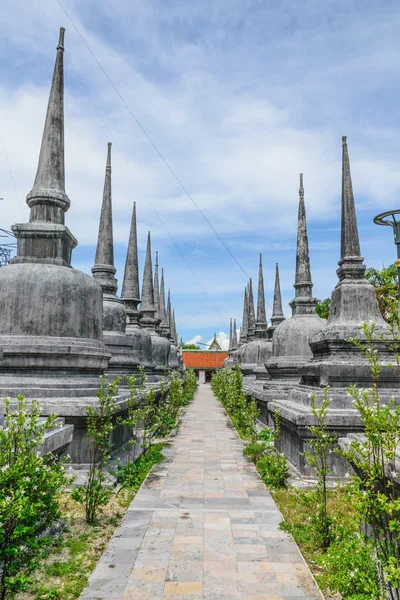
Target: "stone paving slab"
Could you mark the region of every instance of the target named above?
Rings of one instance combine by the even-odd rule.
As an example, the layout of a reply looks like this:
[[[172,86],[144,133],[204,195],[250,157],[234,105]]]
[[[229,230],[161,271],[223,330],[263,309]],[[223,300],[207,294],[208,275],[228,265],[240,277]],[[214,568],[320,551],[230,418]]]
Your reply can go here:
[[[222,407],[213,394],[209,385],[202,385],[183,416],[179,430],[170,447],[165,450],[167,461],[155,468],[137,494],[97,565],[81,598],[87,600],[292,600],[300,599],[323,600],[323,596],[315,583],[310,571],[293,540],[278,527],[283,518],[270,494],[261,481],[254,466],[242,456],[243,442],[239,439]]]

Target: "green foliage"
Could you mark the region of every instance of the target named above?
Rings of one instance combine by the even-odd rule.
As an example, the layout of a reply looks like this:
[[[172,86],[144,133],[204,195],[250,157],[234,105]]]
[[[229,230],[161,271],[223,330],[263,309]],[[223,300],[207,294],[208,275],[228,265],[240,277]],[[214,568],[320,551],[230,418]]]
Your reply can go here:
[[[184,376],[183,393],[184,398],[183,399],[183,405],[189,404],[193,399],[195,393],[198,387],[198,379],[193,369],[187,369]]]
[[[5,427],[0,429],[0,563],[0,598],[3,600],[7,594],[11,595],[24,588],[29,583],[29,573],[35,568],[43,550],[50,542],[48,537],[43,536],[44,532],[60,515],[58,500],[63,487],[71,481],[66,475],[63,462],[58,462],[50,455],[44,457],[38,452],[38,448],[46,432],[56,425],[56,417],[52,415],[41,421],[39,405],[33,400],[29,414],[24,396],[19,396],[16,411],[12,411],[9,400],[5,398]]]
[[[318,579],[319,584],[326,588],[339,593],[347,600],[383,599],[378,581],[375,564],[375,554],[373,545],[370,540],[366,540],[358,534],[353,534],[345,537],[336,539],[322,556],[316,558],[316,563],[323,569],[322,574]]]
[[[98,400],[98,406],[87,406],[87,428],[89,459],[89,472],[88,479],[85,485],[73,490],[72,497],[85,506],[86,518],[87,523],[93,523],[96,519],[101,506],[105,506],[109,501],[112,491],[107,483],[105,468],[110,456],[110,451],[112,446],[111,437],[114,428],[113,417],[116,407],[115,397],[118,393],[118,384],[121,378],[117,378],[111,383],[107,383],[105,375],[100,380],[100,387],[96,396]]]
[[[331,543],[325,552],[321,552],[322,541],[320,529],[315,526],[314,516],[319,512],[320,494],[315,490],[279,490],[275,492],[274,497],[286,520],[281,523],[281,528],[291,534],[299,545],[302,552],[309,562],[318,566],[316,577],[323,590],[329,590],[331,596],[339,591],[345,600],[383,600],[380,591],[375,566],[375,557],[373,544],[360,535],[360,514],[354,504],[355,485],[351,485],[333,490],[328,490],[328,509],[332,523],[330,531]]]
[[[313,436],[308,442],[312,449],[312,452],[304,452],[304,455],[310,465],[315,468],[317,479],[317,484],[316,491],[319,497],[318,513],[314,515],[315,523],[321,535],[322,541],[322,546],[325,550],[329,545],[331,540],[331,525],[332,523],[327,511],[327,477],[329,473],[328,458],[333,446],[337,440],[337,436],[330,434],[327,428],[327,421],[328,409],[331,401],[328,397],[328,387],[325,387],[321,406],[317,407],[315,394],[311,394],[311,412],[315,420],[315,425],[307,427]]]
[[[275,434],[273,430],[269,427],[265,427],[259,432],[257,436],[260,441],[269,442],[274,442],[275,438]]]
[[[282,488],[286,486],[286,483],[289,476],[289,470],[287,461],[285,456],[275,451],[268,454],[259,459],[256,465],[258,471],[264,483],[269,487],[276,489]]]
[[[233,424],[242,438],[252,440],[243,450],[243,455],[255,463],[261,477],[266,485],[273,488],[285,487],[289,472],[287,461],[284,455],[279,454],[271,444],[271,440],[278,439],[280,430],[280,420],[277,411],[274,416],[275,426],[275,432],[268,428],[264,428],[263,432],[257,433],[257,421],[260,413],[254,398],[248,399],[243,389],[243,378],[239,364],[232,369],[223,369],[214,373],[211,383],[213,391],[220,401],[231,418]]]
[[[270,443],[265,442],[253,442],[246,445],[243,451],[243,455],[250,460],[255,463],[271,449]]]
[[[117,479],[119,483],[123,484],[123,487],[129,488],[137,491],[140,487],[153,465],[161,463],[164,459],[162,452],[163,447],[163,443],[155,443],[150,448],[146,454],[142,454],[135,462],[130,462],[123,466],[119,466],[117,472]]]
[[[187,344],[183,343],[182,345],[182,349],[185,350],[200,350],[200,347],[198,345],[194,344]]]
[[[320,318],[328,319],[330,310],[331,299],[330,297],[322,300],[318,300],[316,306],[316,312]]]
[[[260,414],[254,397],[249,401],[246,394],[243,389],[243,376],[241,370],[240,365],[236,365],[233,369],[222,369],[215,372],[212,378],[211,385],[214,392],[221,402],[231,419],[233,424],[242,438],[256,441],[257,437],[257,420]]]
[[[164,437],[169,434],[176,425],[182,407],[186,406],[193,400],[194,394],[198,386],[198,381],[193,369],[188,369],[185,373],[183,380],[179,373],[175,371],[170,374],[169,380],[168,393],[162,394],[162,398],[158,410],[158,435]],[[163,383],[162,387],[167,391]]]
[[[383,267],[379,270],[372,268],[367,269],[365,276],[368,281],[374,286],[379,308],[384,319],[389,322],[397,321],[399,316],[398,305],[398,274],[396,265],[393,264],[388,267]]]
[[[370,366],[374,384],[370,390],[361,390],[353,386],[347,390],[353,400],[353,404],[360,416],[364,429],[363,439],[351,442],[349,449],[341,454],[356,467],[357,474],[356,478],[357,488],[356,500],[363,520],[369,527],[371,536],[379,558],[376,565],[382,588],[387,596],[393,600],[400,598],[400,498],[396,497],[393,480],[396,475],[396,467],[395,462],[396,448],[400,443],[400,405],[396,405],[393,398],[384,404],[379,395],[379,378],[381,370],[380,357],[375,345],[376,337],[374,323],[362,323],[361,328],[363,340],[353,339],[353,343],[360,348]],[[392,328],[393,337],[398,339],[398,324]]]

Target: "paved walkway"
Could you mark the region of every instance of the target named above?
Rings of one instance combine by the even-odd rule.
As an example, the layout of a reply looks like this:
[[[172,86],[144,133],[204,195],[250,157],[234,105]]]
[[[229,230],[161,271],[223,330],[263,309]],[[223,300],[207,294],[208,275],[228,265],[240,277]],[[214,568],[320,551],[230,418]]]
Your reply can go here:
[[[243,443],[238,437],[220,404],[207,384],[199,388],[194,401],[185,412],[178,432],[166,452],[167,460],[153,471],[135,498],[92,575],[82,598],[112,600],[236,600],[294,600],[300,598],[321,600],[322,596],[295,544],[279,527],[282,517],[252,464],[248,463],[242,456]]]

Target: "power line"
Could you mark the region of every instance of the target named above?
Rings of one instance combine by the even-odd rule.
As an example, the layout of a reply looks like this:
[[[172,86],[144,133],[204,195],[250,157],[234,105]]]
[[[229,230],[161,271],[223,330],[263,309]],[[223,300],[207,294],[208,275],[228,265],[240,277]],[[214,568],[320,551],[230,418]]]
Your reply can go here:
[[[112,132],[106,122],[80,75],[76,69],[68,53],[66,52],[67,59],[96,111],[104,126],[107,130],[124,161],[130,170],[137,184],[141,190],[143,195],[146,199],[155,213],[164,229],[195,280],[204,294],[214,311],[225,327],[227,327],[227,324],[213,303],[189,264],[186,258],[175,241],[159,213],[153,204],[127,158],[121,149]],[[39,0],[35,0],[41,10],[51,30],[57,39],[57,34],[50,21]],[[67,14],[68,19],[72,22]],[[60,5],[63,10],[65,11],[61,5]]]

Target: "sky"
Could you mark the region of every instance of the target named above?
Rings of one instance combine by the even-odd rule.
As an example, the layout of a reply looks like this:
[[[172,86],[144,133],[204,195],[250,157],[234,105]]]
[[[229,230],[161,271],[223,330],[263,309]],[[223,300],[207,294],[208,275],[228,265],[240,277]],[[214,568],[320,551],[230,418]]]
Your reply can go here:
[[[392,0],[282,0],[276,3],[271,0],[113,0],[12,0],[0,14],[0,224],[5,229],[30,218],[25,198],[33,185],[54,62],[59,26],[66,27],[65,94],[66,191],[72,203],[65,222],[80,243],[73,253],[73,267],[89,273],[94,261],[108,141],[113,142],[113,193],[115,264],[121,287],[133,201],[137,203],[140,270],[143,266],[147,231],[151,231],[153,252],[158,251],[175,308],[178,333],[185,341],[209,342],[215,333],[226,347],[230,317],[236,317],[239,328],[243,309],[243,291],[249,276],[257,281],[259,253],[263,255],[267,319],[271,316],[275,263],[279,263],[285,316],[291,315],[288,303],[293,297],[299,173],[303,172],[314,296],[327,298],[337,282],[336,270],[340,249],[341,135],[347,135],[362,254],[367,265],[379,268],[396,259],[391,229],[372,224],[375,214],[400,206],[400,80],[397,69],[400,62],[400,2]]]

